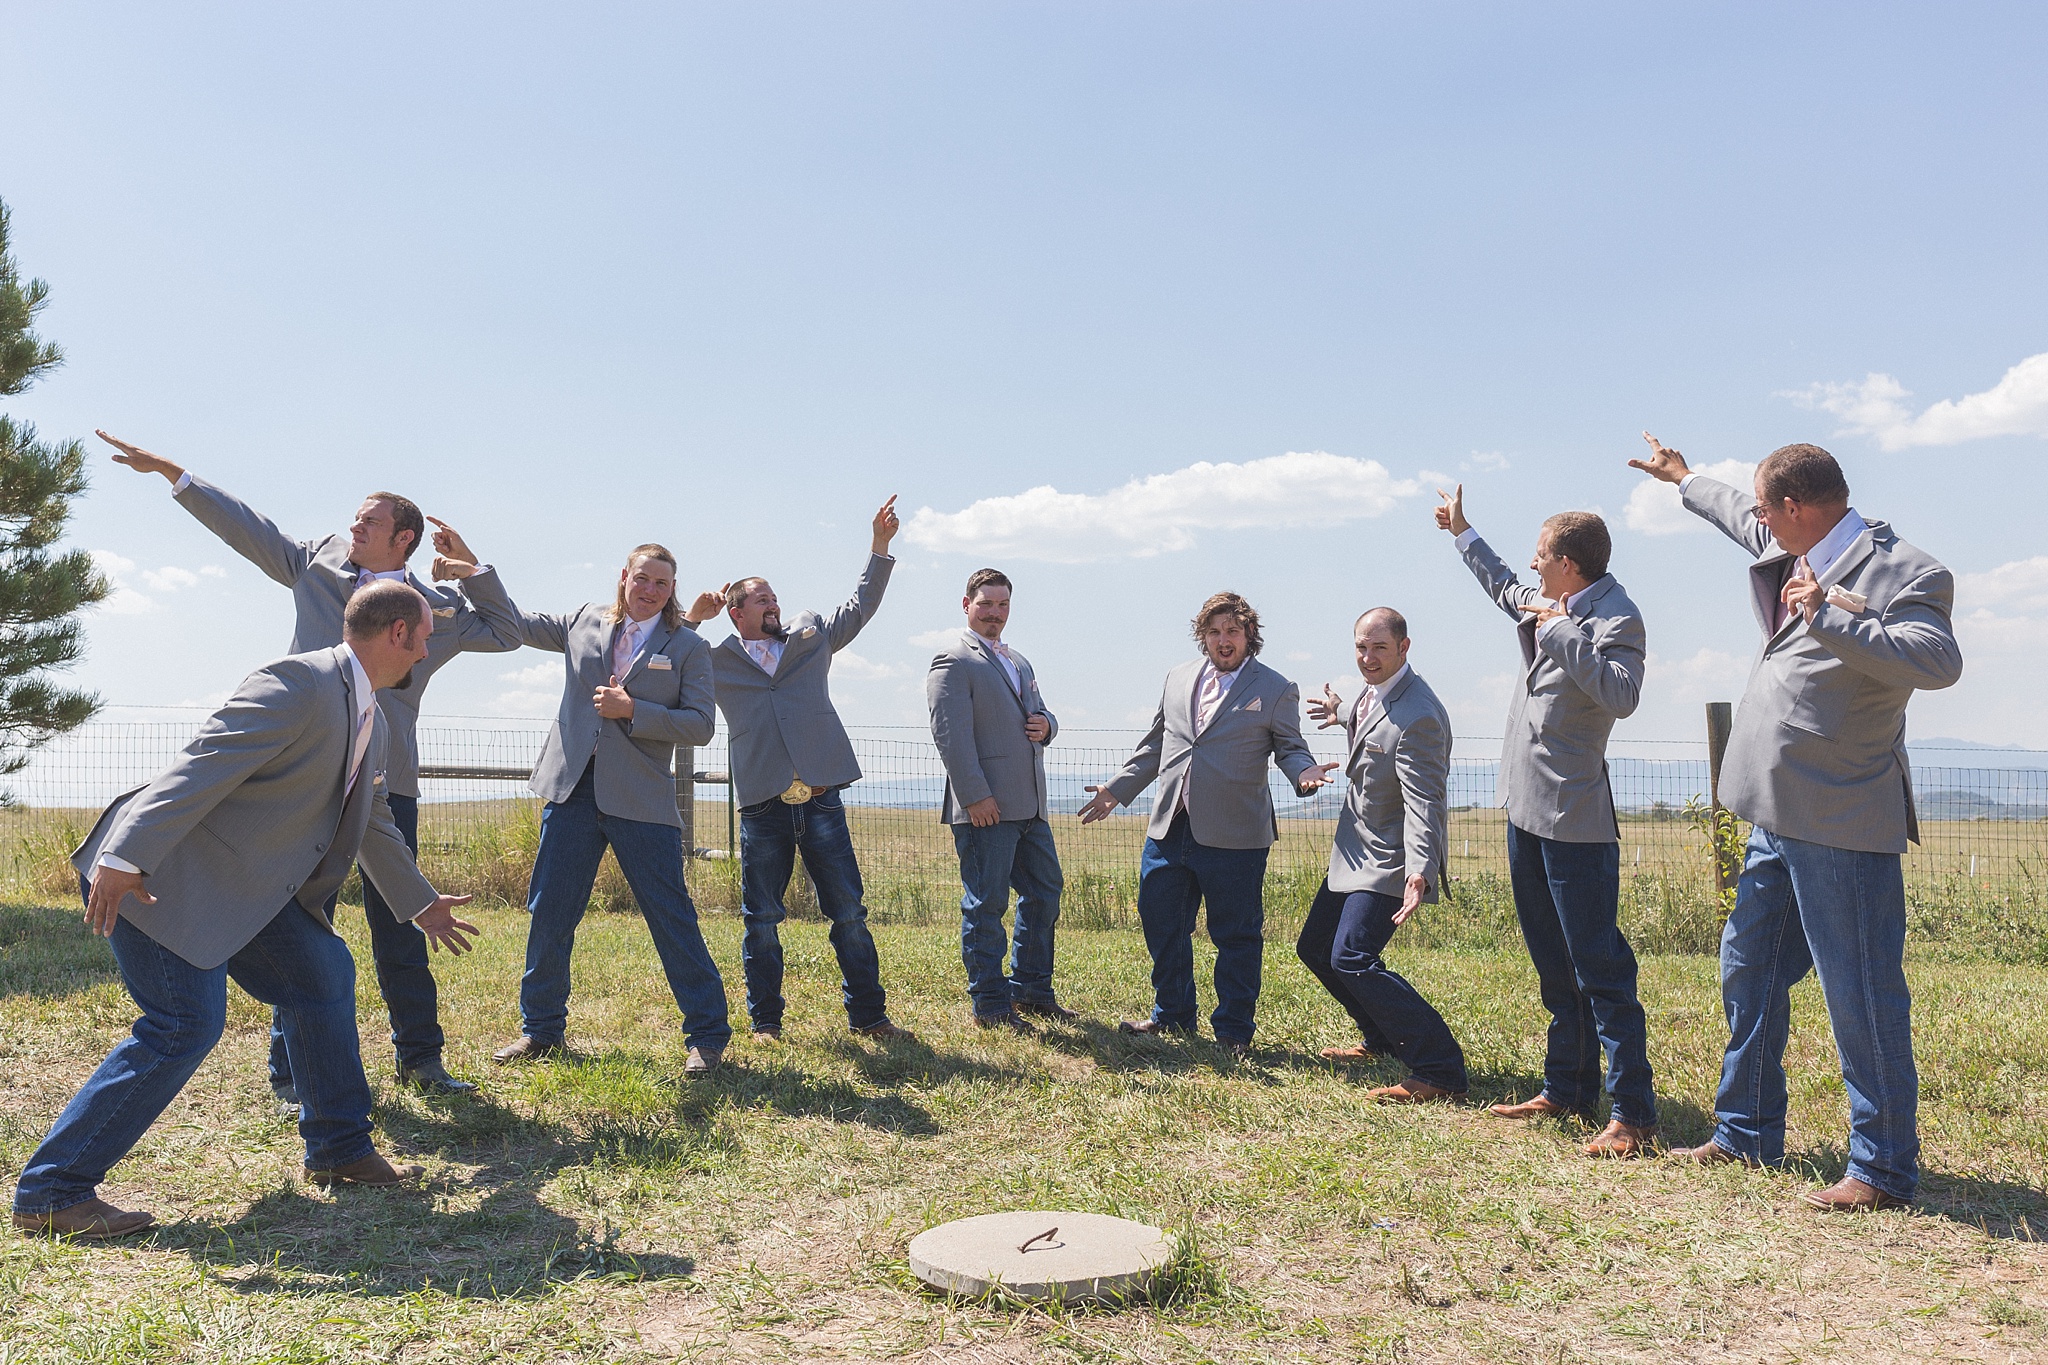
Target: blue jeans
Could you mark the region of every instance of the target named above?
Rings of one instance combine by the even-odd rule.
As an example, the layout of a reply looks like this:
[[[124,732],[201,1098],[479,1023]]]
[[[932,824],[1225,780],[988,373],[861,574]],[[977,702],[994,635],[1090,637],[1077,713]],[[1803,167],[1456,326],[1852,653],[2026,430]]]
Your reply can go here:
[[[1918,1185],[1917,1082],[1910,1028],[1910,995],[1903,968],[1906,916],[1900,855],[1838,849],[1792,839],[1755,826],[1721,946],[1723,994],[1730,1035],[1717,1097],[1715,1142],[1731,1153],[1773,1165],[1783,1161],[1787,1097],[1783,1057],[1789,1033],[1789,989],[1812,967],[1820,979],[1850,1105],[1849,1175],[1898,1198],[1912,1198]]]
[[[973,1011],[979,1018],[1006,1015],[1018,1004],[1057,1005],[1052,981],[1055,958],[1055,933],[1064,883],[1052,834],[1046,820],[1035,818],[980,827],[964,822],[951,825],[962,876],[962,953]],[[1004,917],[1013,887],[1017,894],[1014,933],[1006,936]],[[1005,975],[1006,949],[1010,968]]]
[[[1535,836],[1509,822],[1508,845],[1512,889],[1521,930],[1538,976],[1542,1001],[1551,1016],[1545,1064],[1544,1096],[1569,1110],[1592,1113],[1600,1097],[1602,1050],[1607,1057],[1606,1087],[1612,1097],[1611,1118],[1636,1126],[1654,1126],[1656,1111],[1646,1041],[1646,1018],[1637,995],[1637,962],[1618,925],[1619,843],[1570,843]]]
[[[333,1169],[372,1154],[371,1095],[360,1057],[356,1019],[354,963],[345,944],[295,903],[289,903],[224,965],[197,969],[121,918],[109,941],[120,975],[142,1015],[72,1099],[22,1171],[15,1195],[16,1212],[44,1215],[91,1199],[109,1169],[126,1155],[185,1085],[223,1034],[229,979],[279,1012],[301,1102],[300,1128],[310,1169]]]
[[[445,1039],[438,1017],[438,988],[430,967],[429,946],[425,935],[408,921],[398,920],[365,872],[361,875],[365,910],[379,991],[387,1006],[398,1066],[406,1071],[441,1057]],[[418,799],[394,794],[387,797],[393,819],[411,851],[417,856]],[[274,1011],[269,1065],[272,1088],[281,1089],[292,1086],[292,1075],[281,1028]],[[337,900],[331,898],[326,909],[331,917],[336,911]]]
[[[587,906],[604,850],[610,846],[649,927],[671,991],[682,1013],[687,1045],[722,1050],[731,1037],[723,982],[701,935],[697,915],[685,883],[681,832],[676,826],[630,820],[601,813],[594,797],[594,764],[587,768],[567,800],[544,806],[539,848],[529,890],[530,928],[520,999],[522,1034],[541,1043],[561,1043],[565,1033],[573,938]]]
[[[1442,1089],[1463,1093],[1469,1088],[1462,1050],[1441,1016],[1414,987],[1385,964],[1380,956],[1397,928],[1392,918],[1401,906],[1401,897],[1369,892],[1333,892],[1326,880],[1317,892],[1297,943],[1297,954],[1359,1026],[1366,1046],[1397,1057],[1413,1076]]]
[[[1138,910],[1153,969],[1154,1006],[1150,1019],[1165,1027],[1193,1032],[1197,1022],[1197,1001],[1193,970],[1193,937],[1198,907],[1206,906],[1208,933],[1218,953],[1214,974],[1217,1005],[1210,1019],[1217,1040],[1250,1043],[1255,1027],[1255,1008],[1261,985],[1263,942],[1263,880],[1270,849],[1211,848],[1194,840],[1185,811],[1175,815],[1165,839],[1146,839],[1141,862]]]
[[[783,897],[799,853],[816,889],[821,911],[830,923],[829,937],[842,974],[842,996],[851,1028],[864,1029],[888,1022],[876,948],[866,922],[862,880],[839,790],[820,790],[807,802],[793,806],[775,798],[741,809],[742,908],[745,926],[742,951],[747,1007],[754,1030],[781,1028],[784,1010],[784,956],[778,930],[787,913]]]

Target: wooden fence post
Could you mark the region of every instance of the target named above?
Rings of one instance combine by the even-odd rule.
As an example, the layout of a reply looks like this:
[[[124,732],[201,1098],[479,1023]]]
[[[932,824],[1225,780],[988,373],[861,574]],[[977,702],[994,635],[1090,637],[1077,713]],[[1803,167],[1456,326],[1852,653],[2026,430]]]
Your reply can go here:
[[[694,746],[677,745],[674,750],[674,774],[676,806],[681,825],[681,840],[685,861],[696,857],[695,825],[695,781]]]
[[[1725,892],[1733,884],[1723,852],[1723,809],[1718,798],[1718,785],[1732,726],[1732,704],[1727,702],[1708,702],[1706,706],[1706,722],[1709,753],[1711,818],[1709,843],[1717,889]]]

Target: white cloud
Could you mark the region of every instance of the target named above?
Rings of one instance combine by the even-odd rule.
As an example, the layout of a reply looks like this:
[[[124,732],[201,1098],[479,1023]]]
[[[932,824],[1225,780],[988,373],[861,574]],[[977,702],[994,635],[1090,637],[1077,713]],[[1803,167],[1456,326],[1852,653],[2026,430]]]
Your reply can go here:
[[[1663,535],[1713,529],[1703,520],[1684,508],[1676,485],[1646,477],[1633,488],[1624,510],[1624,520],[1631,530],[1650,535]],[[1752,490],[1756,465],[1738,460],[1727,460],[1696,468],[1695,473],[1745,491]]]
[[[888,679],[902,674],[904,670],[898,666],[874,662],[848,649],[842,649],[833,656],[833,669],[838,676],[864,681]]]
[[[109,581],[113,591],[99,605],[99,610],[112,615],[138,615],[157,610],[157,603],[133,589],[131,581],[137,570],[136,562],[109,551],[90,550],[95,566]]]
[[[1461,462],[1459,467],[1461,471],[1491,473],[1504,471],[1511,467],[1509,459],[1500,451],[1472,451],[1467,460]]]
[[[1915,417],[1905,401],[1911,394],[1892,375],[1872,373],[1855,383],[1815,383],[1804,390],[1781,393],[1804,407],[1826,411],[1845,420],[1844,432],[1875,437],[1883,450],[1895,451],[1918,446],[1945,446],[1994,436],[2029,435],[2048,437],[2048,352],[2028,357],[2010,368],[1993,388],[1959,398],[1940,400]]]
[[[907,637],[907,643],[920,649],[935,651],[949,647],[960,638],[964,627],[957,626],[949,628],[932,629]]]
[[[1074,563],[1117,557],[1145,557],[1192,547],[1198,531],[1325,526],[1383,514],[1422,489],[1414,480],[1395,480],[1380,463],[1317,452],[1294,452],[1237,464],[1200,462],[1168,473],[1139,478],[1104,494],[1062,493],[1048,484],[1019,494],[983,499],[954,514],[921,507],[911,518],[905,532],[912,543],[930,551],[1008,556]]]
[[[191,571],[175,566],[168,566],[158,569],[144,570],[141,575],[143,581],[153,592],[171,592],[196,586],[200,581],[199,576]]]
[[[548,717],[554,715],[560,702],[564,680],[563,664],[557,660],[549,660],[524,668],[499,673],[500,690],[489,706],[494,714],[519,717]]]
[[[1909,713],[1909,732],[1920,734],[1945,734],[1992,743],[2048,746],[2048,726],[2038,705],[2040,662],[2048,653],[2048,554],[2006,563],[1986,571],[1957,574],[1954,625],[1964,658],[1964,675],[1956,687],[1917,695]]]

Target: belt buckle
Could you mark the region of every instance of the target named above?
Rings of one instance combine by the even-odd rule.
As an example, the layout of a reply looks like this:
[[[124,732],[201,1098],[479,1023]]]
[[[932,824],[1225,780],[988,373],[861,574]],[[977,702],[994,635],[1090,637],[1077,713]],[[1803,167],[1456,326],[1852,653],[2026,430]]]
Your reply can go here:
[[[803,804],[811,800],[816,790],[798,778],[793,778],[792,784],[778,797],[783,803],[793,805]]]

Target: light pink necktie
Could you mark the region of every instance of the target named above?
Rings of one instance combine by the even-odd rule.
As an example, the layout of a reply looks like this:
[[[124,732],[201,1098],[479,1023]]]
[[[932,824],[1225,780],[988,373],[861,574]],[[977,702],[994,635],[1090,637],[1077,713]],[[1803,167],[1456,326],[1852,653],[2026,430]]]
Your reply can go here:
[[[1220,676],[1212,667],[1205,675],[1203,690],[1195,727],[1197,736],[1205,732],[1213,717],[1223,694]]]
[[[353,789],[366,753],[371,730],[373,706],[366,708],[360,713],[351,748],[351,756],[345,788],[345,801]]]
[[[621,626],[614,646],[612,664],[612,677],[623,679],[630,667],[637,650],[638,625],[629,621]]]

